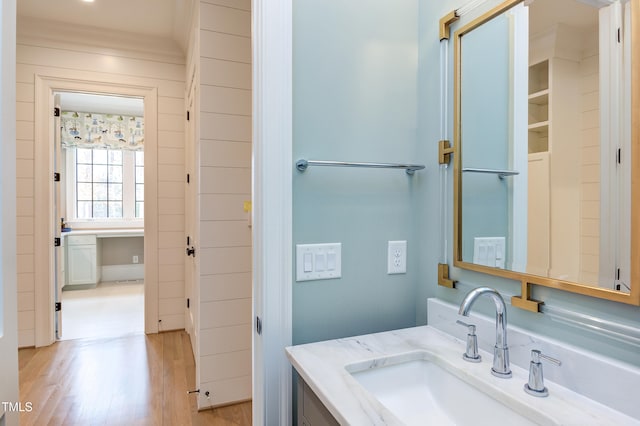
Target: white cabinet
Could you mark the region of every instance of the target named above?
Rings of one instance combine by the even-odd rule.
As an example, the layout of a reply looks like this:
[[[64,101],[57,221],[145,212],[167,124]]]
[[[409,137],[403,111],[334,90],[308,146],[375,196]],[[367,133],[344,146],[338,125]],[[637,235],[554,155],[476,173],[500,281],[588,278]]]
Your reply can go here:
[[[66,258],[67,264],[66,271],[66,285],[76,285],[97,284],[100,279],[100,265],[97,263],[100,258],[96,235],[81,235],[73,236],[71,235],[67,237],[66,246]]]
[[[598,130],[592,134],[597,138],[589,138],[582,124],[597,123],[598,119],[582,117],[584,94],[580,91],[587,89],[583,76],[583,62],[558,56],[551,56],[529,67],[529,233],[527,273],[579,282],[581,242],[581,228],[585,227],[580,221],[582,204],[580,198],[584,189],[590,187],[592,177],[583,181],[583,169],[580,163],[584,146],[592,146],[592,140],[597,140]]]
[[[298,375],[297,384],[297,424],[300,426],[337,426],[339,424],[313,391],[302,378]]]

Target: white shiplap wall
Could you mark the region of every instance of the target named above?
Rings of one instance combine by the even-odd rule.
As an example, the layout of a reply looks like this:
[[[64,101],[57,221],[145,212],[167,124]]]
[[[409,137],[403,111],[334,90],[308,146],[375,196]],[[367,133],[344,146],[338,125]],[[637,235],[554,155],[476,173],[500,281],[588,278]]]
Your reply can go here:
[[[581,182],[580,195],[581,199],[580,220],[580,281],[594,284],[598,284],[599,276],[600,242],[600,127],[599,84],[599,55],[595,39],[592,46],[585,49],[580,63],[581,81],[581,156]]]
[[[166,48],[170,43],[117,33],[89,31],[82,37],[82,28],[65,29],[52,23],[19,19],[17,50],[17,124],[17,200],[19,345],[23,347],[35,345],[34,224],[34,145],[35,75],[72,78],[110,84],[144,86],[158,88],[158,211],[147,208],[145,214],[156,214],[159,225],[158,240],[158,305],[160,330],[181,329],[184,325],[184,108],[185,74],[184,55],[176,48]]]
[[[200,81],[199,89],[200,109],[199,113],[200,147],[199,157],[200,179],[200,316],[199,351],[200,407],[213,406],[251,398],[251,317],[251,230],[248,225],[248,216],[243,209],[243,202],[251,200],[251,16],[249,0],[201,0],[199,14],[199,50],[198,61]],[[207,389],[210,393],[209,400],[202,395]]]

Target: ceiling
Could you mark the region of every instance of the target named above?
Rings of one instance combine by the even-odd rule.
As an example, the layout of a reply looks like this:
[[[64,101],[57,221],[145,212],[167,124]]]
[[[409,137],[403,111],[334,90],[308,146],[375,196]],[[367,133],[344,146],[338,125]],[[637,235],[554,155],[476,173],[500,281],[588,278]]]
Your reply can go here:
[[[536,34],[556,25],[562,23],[574,28],[584,30],[598,27],[598,9],[603,6],[606,0],[536,0],[531,2],[529,6],[530,20],[530,34]]]
[[[17,5],[17,16],[52,22],[81,29],[105,30],[105,37],[114,32],[131,34],[164,40],[174,40],[186,52],[189,18],[192,0],[95,0],[91,3],[80,0],[18,0]],[[143,116],[143,99],[75,93],[61,93],[60,104],[63,110],[86,112]]]
[[[91,3],[80,0],[18,0],[17,5],[17,12],[18,16],[54,21],[68,25],[79,26],[138,34],[165,39],[173,39],[184,48],[185,29],[189,18],[188,14],[192,0],[95,0]]]

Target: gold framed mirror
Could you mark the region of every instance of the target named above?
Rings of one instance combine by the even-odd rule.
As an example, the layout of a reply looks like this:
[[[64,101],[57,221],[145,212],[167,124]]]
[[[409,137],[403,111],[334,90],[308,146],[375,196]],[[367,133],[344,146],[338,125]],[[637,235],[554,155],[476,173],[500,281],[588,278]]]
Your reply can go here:
[[[640,111],[640,62],[637,45],[640,35],[640,0],[617,2],[605,0],[508,0],[454,31],[454,266],[521,282],[521,296],[512,298],[512,305],[537,312],[540,303],[530,298],[532,284],[640,306]]]

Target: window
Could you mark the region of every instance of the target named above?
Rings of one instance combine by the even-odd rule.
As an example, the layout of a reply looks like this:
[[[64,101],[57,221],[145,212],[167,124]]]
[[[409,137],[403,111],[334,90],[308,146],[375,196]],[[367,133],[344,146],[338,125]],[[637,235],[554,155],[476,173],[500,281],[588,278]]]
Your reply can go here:
[[[110,218],[123,218],[123,152],[110,150],[76,149],[76,218],[81,219]]]
[[[136,151],[135,154],[135,218],[144,218],[144,153],[141,151]]]
[[[140,220],[144,218],[144,155],[142,151],[76,148],[66,150],[67,172],[67,215],[71,222],[79,223],[84,222],[101,222],[110,223]]]

